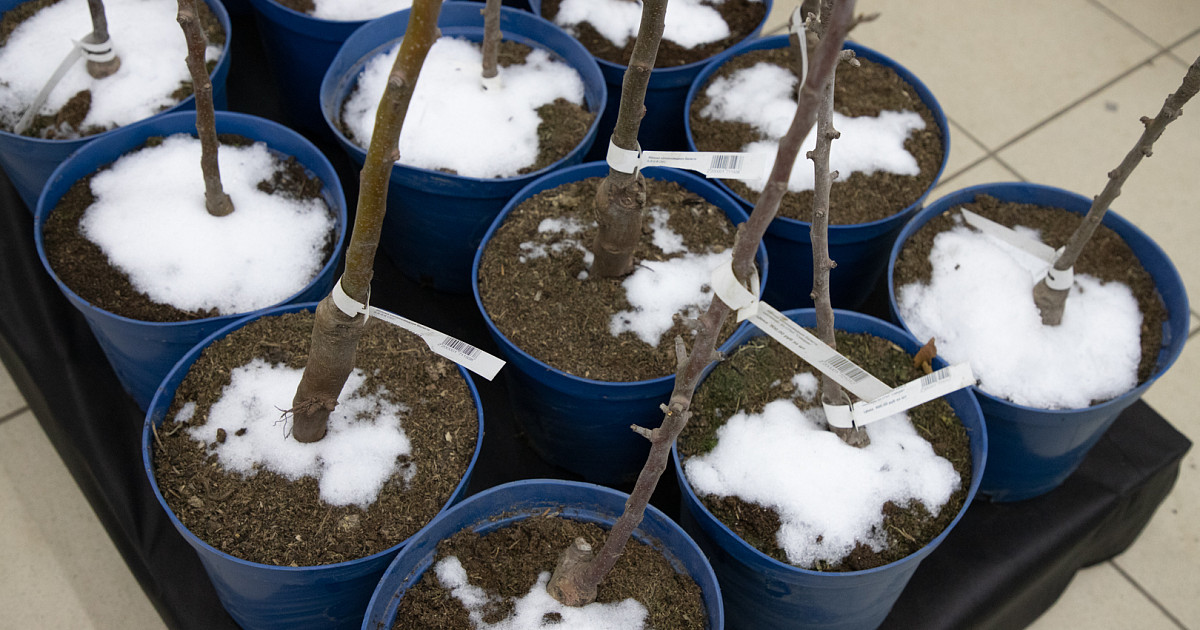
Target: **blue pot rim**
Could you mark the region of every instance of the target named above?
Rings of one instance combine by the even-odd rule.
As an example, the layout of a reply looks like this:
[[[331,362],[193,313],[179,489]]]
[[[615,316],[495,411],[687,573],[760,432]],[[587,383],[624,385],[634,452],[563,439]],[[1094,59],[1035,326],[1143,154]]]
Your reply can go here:
[[[265,7],[269,6],[271,11],[275,11],[295,19],[316,24],[324,24],[354,26],[354,29],[372,19],[338,20],[317,17],[313,15],[293,9],[281,3],[277,0],[248,0],[256,7]]]
[[[1024,182],[997,182],[980,184],[949,192],[915,214],[905,226],[893,244],[886,274],[889,304],[894,316],[907,333],[912,333],[899,314],[894,285],[895,263],[907,239],[935,216],[952,209],[981,193],[992,194],[1003,200],[1007,200],[1005,195],[1014,191],[1034,189],[1074,198],[1089,206],[1092,201],[1077,193],[1053,186]],[[1130,398],[1137,399],[1161,376],[1167,372],[1181,353],[1185,344],[1181,343],[1164,344],[1164,349],[1171,349],[1164,360],[1144,383],[1116,397],[1088,407],[1063,409],[1046,409],[1020,404],[992,395],[976,386],[971,387],[976,396],[990,403],[1050,418],[1045,423],[1057,422],[1054,417],[1066,417],[1084,410],[1101,410],[1118,405],[1122,409],[1130,404]],[[1148,247],[1170,265],[1169,274],[1178,286],[1184,286],[1177,270],[1161,247],[1142,230],[1110,208],[1106,212],[1102,224],[1111,228],[1115,226],[1144,240]],[[1184,332],[1174,336],[1185,341],[1187,320],[1190,313],[1186,290],[1181,290]],[[1177,318],[1178,314],[1169,312],[1166,325]],[[1031,418],[1025,422],[1036,423]]]
[[[26,142],[39,146],[65,146],[75,142],[81,147],[93,140],[112,135],[121,130],[141,123],[150,118],[155,118],[177,113],[182,108],[194,107],[195,95],[190,93],[187,97],[175,104],[165,111],[153,114],[138,121],[96,134],[78,138],[64,139],[48,139],[19,135],[0,128],[0,135]],[[214,13],[226,35],[226,40],[216,64],[209,75],[211,79],[229,73],[231,43],[233,38],[232,25],[228,12],[220,0],[203,0]]]
[[[540,488],[568,488],[581,489],[601,495],[619,499],[623,503],[630,495],[605,486],[581,481],[536,478],[518,480],[491,487],[468,497],[452,507],[440,513],[435,520],[452,519],[461,511],[470,509],[474,503],[521,486],[532,486]],[[714,585],[719,596],[720,590],[719,582],[706,556],[692,538],[681,526],[652,504],[647,504],[646,512],[672,528],[687,542],[687,551],[703,559],[704,579]],[[367,607],[368,615],[364,617],[364,625],[368,620],[369,612],[382,605],[382,598],[390,599],[394,593],[384,593],[380,587],[373,594]],[[719,619],[724,619],[724,610],[722,597],[718,597],[713,601],[704,600],[705,608]],[[388,567],[380,581],[381,587],[395,567],[399,565],[403,549]],[[426,527],[409,539],[425,535]],[[477,528],[483,524],[478,521],[468,527]],[[532,515],[520,515],[519,521]],[[640,523],[633,537],[640,529]]]
[[[681,492],[687,500],[693,504],[724,533],[754,555],[761,562],[765,562],[776,571],[815,576],[831,579],[850,579],[885,571],[901,563],[921,560],[935,549],[949,534],[961,520],[977,495],[986,465],[988,439],[984,416],[977,400],[971,395],[966,410],[954,410],[961,419],[965,415],[975,414],[979,418],[980,430],[978,436],[982,458],[978,461],[972,461],[972,474],[967,496],[954,518],[939,534],[918,550],[900,559],[881,566],[863,570],[842,572],[825,572],[805,569],[777,560],[745,541],[709,511],[693,490],[684,473],[677,442],[672,445],[672,457]],[[920,345],[908,331],[882,319],[853,311],[835,309],[835,325],[840,330],[846,322],[854,322],[852,328],[858,328],[865,322],[880,326],[885,330],[916,345]],[[813,308],[784,310],[784,315],[791,319],[803,314],[816,312]],[[755,329],[738,332],[739,342],[765,334]],[[938,369],[947,365],[940,357],[935,357],[934,367]],[[715,368],[715,364],[709,366],[702,375],[700,382]],[[972,444],[975,438],[972,434]]]
[[[718,56],[713,56],[683,65],[652,69],[652,80],[656,82],[661,81],[665,84],[678,83],[682,85],[686,81],[690,80],[687,75],[693,74],[703,68]],[[767,6],[763,19],[749,35],[734,46],[757,40],[756,34],[760,33],[770,16],[774,0],[759,0]],[[609,73],[616,74],[625,72],[628,66],[624,64],[618,64],[596,57],[597,63]],[[533,12],[535,16],[541,18],[540,12]]]
[[[950,127],[940,104],[925,84],[909,70],[884,54],[857,43],[846,40],[844,49],[853,50],[857,56],[889,68],[914,89],[921,100],[929,109],[942,134],[943,142],[943,158],[932,182],[918,199],[908,206],[887,217],[871,222],[856,224],[829,224],[830,231],[844,231],[884,227],[888,224],[905,221],[920,208],[943,174],[950,154]],[[746,40],[718,55],[701,71],[692,84],[686,97],[684,113],[684,124],[689,150],[697,152],[690,123],[690,112],[696,96],[707,81],[724,64],[733,57],[755,50],[782,48],[789,45],[789,35],[776,35],[757,39]],[[811,222],[778,216],[772,221],[807,229],[811,226]],[[718,180],[718,184],[737,200],[750,207],[754,205]]]
[[[144,139],[159,133],[142,134],[143,126],[165,124],[179,128],[175,133],[193,133],[195,128],[195,111],[178,111],[164,114],[152,121],[148,119],[113,130],[114,135],[94,146],[91,142],[77,150],[53,171],[39,198],[34,219],[35,246],[42,264],[63,293],[73,301],[86,304],[115,321],[149,327],[164,328],[175,328],[193,325],[198,322],[222,319],[238,319],[245,315],[259,314],[296,298],[337,265],[349,230],[347,207],[343,190],[335,169],[321,151],[304,136],[285,126],[271,120],[248,114],[224,111],[215,112],[219,132],[223,121],[262,125],[282,134],[293,136],[295,140],[321,158],[316,165],[303,164],[307,171],[314,174],[318,167],[332,174],[333,178],[322,178],[323,188],[338,203],[336,208],[331,208],[337,217],[339,227],[330,258],[309,283],[278,303],[244,313],[220,315],[214,317],[172,322],[154,322],[132,319],[92,305],[77,294],[61,280],[51,267],[45,252],[42,226],[53,209],[48,198],[49,183],[56,181],[72,162],[104,148],[108,144],[119,144],[126,135],[140,136],[138,144],[124,151],[122,155],[141,144]],[[278,155],[283,153],[273,148],[272,152]]]
[[[570,40],[564,43],[592,59],[594,66],[585,69],[568,64],[579,73],[585,85],[592,84],[598,88],[597,103],[584,103],[594,106],[594,118],[581,143],[560,159],[538,170],[508,177],[486,178],[460,175],[398,163],[394,163],[390,172],[393,177],[402,173],[420,174],[472,184],[486,185],[495,184],[521,185],[559,169],[564,162],[581,153],[589,138],[595,139],[607,97],[607,87],[600,72],[600,67],[581,44],[552,23],[527,11],[501,6],[502,19],[552,29]],[[339,124],[330,118],[329,109],[325,106],[326,94],[339,97],[338,110],[345,99],[345,93],[336,91],[334,84],[347,75],[334,75],[332,71],[344,58],[343,54],[347,45],[358,38],[366,38],[370,23],[390,19],[402,19],[405,25],[410,9],[405,9],[366,22],[349,37],[331,64],[320,85],[321,112],[327,126],[343,147],[351,151],[361,159],[365,159],[366,150],[345,136]],[[375,46],[370,53],[354,61],[349,67],[354,79],[360,74],[365,63],[401,40],[403,33],[399,37]],[[482,38],[482,26],[454,24],[443,28],[443,36],[459,36],[478,32]],[[445,1],[438,23],[447,12],[473,9],[478,14],[480,2],[456,1]],[[553,49],[542,45],[566,64],[564,57]],[[347,80],[351,90],[356,81]]]
[[[483,306],[479,290],[479,267],[483,252],[493,235],[512,211],[531,196],[546,189],[545,180],[553,178],[560,181],[553,182],[549,188],[595,176],[605,176],[609,168],[606,162],[590,162],[563,168],[539,178],[518,191],[499,213],[483,236],[473,259],[471,278],[472,292],[477,306],[490,332],[501,337],[524,359],[535,364],[546,372],[575,383],[629,389],[651,385],[665,384],[675,379],[674,373],[655,378],[637,381],[604,381],[577,376],[552,366],[529,354],[501,332]],[[641,170],[651,180],[655,174],[670,173],[692,183],[707,181],[703,178],[682,170],[659,167],[650,167]],[[768,270],[768,263],[765,245],[760,243],[755,259],[760,267],[760,293],[765,289]],[[729,208],[744,215],[746,214],[733,198],[718,187],[712,190],[721,201],[731,204]],[[723,351],[731,344],[732,337],[717,348]]]
[[[343,568],[374,560],[395,552],[421,533],[448,509],[448,505],[463,493],[477,462],[482,446],[484,432],[483,407],[476,387],[468,372],[458,365],[459,374],[465,379],[475,405],[478,424],[476,446],[465,472],[448,500],[430,522],[404,540],[388,548],[370,555],[337,563],[296,567],[264,564],[239,558],[217,549],[189,530],[178,518],[168,505],[160,490],[154,471],[150,448],[152,437],[152,428],[157,425],[152,413],[159,405],[159,398],[168,396],[162,387],[158,388],[150,404],[144,421],[141,444],[143,469],[160,506],[166,513],[173,526],[187,538],[191,544],[198,544],[207,551],[226,561],[246,567],[290,573]],[[267,316],[316,309],[316,302],[279,306],[244,316],[219,329],[200,342],[177,362],[164,379],[164,383],[171,381],[180,372],[187,372],[203,350],[215,341],[254,320]],[[174,399],[174,391],[169,396]]]

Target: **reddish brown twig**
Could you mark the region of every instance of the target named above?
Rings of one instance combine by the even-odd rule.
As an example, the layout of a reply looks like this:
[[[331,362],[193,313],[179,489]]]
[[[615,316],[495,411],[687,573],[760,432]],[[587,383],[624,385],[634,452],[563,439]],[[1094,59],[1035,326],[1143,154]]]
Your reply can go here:
[[[206,65],[205,58],[207,47],[207,40],[200,25],[195,5],[196,0],[178,0],[177,20],[183,31],[187,44],[187,65],[192,78],[196,110],[196,126],[202,150],[201,165],[205,187],[205,199],[207,211],[214,216],[226,216],[234,211],[232,200],[224,191],[221,181],[218,158],[219,145],[215,125],[215,109],[213,101],[213,89]]]

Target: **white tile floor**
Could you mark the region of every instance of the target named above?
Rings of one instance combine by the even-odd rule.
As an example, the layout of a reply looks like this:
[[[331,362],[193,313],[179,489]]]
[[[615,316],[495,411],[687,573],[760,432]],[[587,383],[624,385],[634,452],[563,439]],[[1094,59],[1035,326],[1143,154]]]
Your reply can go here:
[[[950,164],[931,200],[951,190],[982,182],[1022,180],[1051,184],[1092,196],[1104,185],[1104,174],[1118,163],[1140,132],[1138,116],[1154,114],[1200,52],[1200,3],[1195,0],[1025,0],[1016,3],[979,0],[912,0],[902,3],[860,0],[859,11],[882,13],[877,21],[860,26],[853,38],[897,60],[924,80],[940,101],[953,128]],[[0,369],[0,538],[7,542],[0,549],[0,628],[159,628],[163,627],[9,378]],[[1200,628],[1200,528],[1200,474],[1194,449],[1185,461],[1178,484],[1134,546],[1117,558],[1079,573],[1059,602],[1032,626],[1037,629]],[[1196,302],[1200,297],[1200,201],[1200,116],[1185,116],[1169,128],[1150,159],[1139,168],[1113,207],[1147,231],[1172,256]],[[1194,343],[1200,320],[1193,309],[1192,340],[1173,369],[1148,392],[1146,400],[1192,440],[1200,439],[1200,387],[1200,344]],[[798,0],[777,0],[767,32],[776,32]]]

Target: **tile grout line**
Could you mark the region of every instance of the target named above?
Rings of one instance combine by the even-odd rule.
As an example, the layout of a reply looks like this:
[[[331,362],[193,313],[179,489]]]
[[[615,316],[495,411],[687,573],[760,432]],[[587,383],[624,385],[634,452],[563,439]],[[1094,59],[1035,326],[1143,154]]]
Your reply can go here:
[[[1170,55],[1169,51],[1161,50],[1139,62],[1107,81],[1030,127],[1014,136],[997,147],[988,151],[987,157],[994,157],[1004,150],[1011,147],[1069,112],[1083,103],[1128,77],[1137,71],[1152,64],[1155,59]]]
[[[24,405],[0,417],[0,424],[12,419],[30,410],[29,405]]]
[[[1190,630],[1187,626],[1173,614],[1160,602],[1118,564],[1115,559],[1111,559],[1107,562],[1132,586],[1151,603],[1161,611],[1175,626],[1181,630]]]
[[[1164,47],[1156,40],[1138,28],[1098,0],[1088,0],[1089,4],[1093,5],[1111,18],[1138,35],[1142,39],[1158,48],[1162,51],[1169,52],[1170,46]]]

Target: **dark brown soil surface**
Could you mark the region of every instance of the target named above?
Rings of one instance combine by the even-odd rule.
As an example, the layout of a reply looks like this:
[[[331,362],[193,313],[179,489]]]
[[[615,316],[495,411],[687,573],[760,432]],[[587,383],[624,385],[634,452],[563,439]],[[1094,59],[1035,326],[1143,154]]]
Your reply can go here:
[[[521,263],[521,242],[534,241],[548,246],[565,238],[559,234],[537,232],[541,220],[568,216],[585,225],[592,223],[595,192],[601,178],[590,178],[541,192],[517,206],[487,244],[480,265],[480,294],[485,310],[502,333],[522,349],[547,364],[577,376],[599,380],[627,382],[662,377],[676,372],[673,340],[677,334],[690,341],[693,334],[681,317],[655,348],[648,346],[630,331],[614,337],[608,330],[612,315],[630,308],[619,279],[578,279],[581,272],[587,271],[582,252],[574,249]],[[645,208],[662,207],[670,212],[669,228],[684,236],[684,245],[694,252],[720,251],[733,246],[735,230],[723,211],[671,181],[647,179],[648,200]],[[665,255],[650,243],[647,222],[646,234],[635,253],[636,261],[665,260],[682,254]],[[594,225],[570,237],[591,250],[596,229]],[[732,333],[737,324],[728,321],[722,339]]]
[[[47,218],[43,228],[44,245],[50,266],[63,282],[82,298],[98,308],[139,321],[164,322],[185,321],[216,316],[216,311],[184,311],[167,304],[156,303],[133,287],[127,274],[111,265],[103,251],[80,232],[79,223],[86,210],[95,201],[89,186],[94,173],[70,187]],[[324,186],[318,177],[310,177],[303,166],[290,155],[272,180],[260,182],[257,187],[265,192],[303,199],[319,197]],[[252,142],[243,137],[222,135],[220,143],[230,146],[244,146]],[[325,258],[331,257],[336,237],[331,233],[326,245]],[[161,142],[161,138],[151,138],[145,146],[152,147]]]
[[[810,365],[765,335],[739,347],[706,378],[695,394],[692,417],[678,441],[679,452],[684,459],[710,452],[716,445],[715,432],[738,410],[758,414],[768,402],[792,396],[791,376],[804,371],[820,376]],[[861,543],[840,563],[815,567],[816,570],[838,572],[865,570],[899,560],[921,549],[948,526],[963,505],[970,485],[972,463],[968,433],[946,400],[938,399],[912,409],[907,414],[921,436],[930,442],[937,454],[952,463],[962,482],[935,519],[919,501],[907,506],[885,503],[883,526],[889,539],[885,550],[877,553]],[[888,385],[894,387],[925,375],[913,365],[913,357],[889,341],[874,336],[836,332],[837,350]],[[776,511],[733,497],[700,497],[706,507],[745,541],[785,564],[786,556],[775,540],[781,522]],[[813,403],[794,398],[799,409],[820,406],[819,396]]]
[[[333,507],[319,500],[317,481],[308,477],[294,483],[265,470],[249,478],[222,470],[205,445],[190,439],[185,428],[206,424],[209,409],[230,381],[230,371],[256,358],[303,369],[314,320],[310,312],[261,319],[233,333],[204,351],[178,390],[166,421],[155,435],[153,461],[157,482],[171,509],[190,531],[217,549],[243,559],[280,566],[308,566],[341,562],[373,554],[398,544],[427,523],[444,505],[463,476],[477,443],[478,425],[476,410],[466,383],[453,364],[431,353],[418,337],[375,319],[369,321],[358,347],[357,366],[368,374],[365,388],[386,387],[393,401],[411,408],[401,423],[412,444],[416,475],[408,486],[397,476],[387,482],[376,503],[365,511],[355,506]],[[196,415],[186,425],[171,421],[184,402],[196,401]]]
[[[1074,266],[1076,273],[1086,274],[1107,282],[1120,282],[1130,287],[1143,316],[1141,332],[1142,354],[1138,372],[1139,384],[1153,375],[1162,345],[1162,326],[1169,316],[1152,278],[1140,263],[1127,244],[1113,231],[1101,224]],[[961,206],[1008,227],[1023,225],[1038,230],[1044,242],[1055,248],[1063,246],[1081,222],[1081,215],[1059,208],[1002,202],[990,196],[979,195],[974,203]],[[939,233],[951,229],[960,213],[952,210],[932,219],[906,241],[897,258],[894,275],[894,290],[911,283],[928,284],[933,271],[928,258],[934,239]]]
[[[76,136],[88,136],[108,131],[111,127],[92,126],[79,128],[89,111],[92,97],[89,89],[73,95],[60,110],[51,114],[38,114],[23,135],[46,139],[70,139]],[[30,0],[5,13],[0,21],[0,47],[6,44],[8,38],[19,25],[42,9],[56,4],[62,0]],[[200,20],[206,36],[211,44],[225,46],[226,35],[216,16],[205,2],[197,2]],[[192,94],[191,79],[186,79],[171,95],[176,104]],[[216,65],[216,61],[210,61],[207,68],[210,73]],[[72,132],[64,135],[62,131],[64,123]],[[12,132],[11,128],[5,125],[3,130]],[[173,104],[164,106],[163,110],[171,108]]]
[[[504,598],[520,598],[529,592],[542,572],[553,572],[559,554],[577,537],[582,537],[598,550],[607,532],[598,525],[545,515],[525,519],[513,525],[482,535],[466,530],[439,544],[436,562],[446,557],[456,556],[464,566],[472,584]],[[614,569],[600,586],[597,602],[606,603],[632,598],[639,600],[649,611],[648,626],[658,630],[698,630],[704,627],[706,615],[699,588],[691,578],[677,573],[660,553],[640,542],[632,539]],[[393,630],[472,629],[462,605],[438,584],[431,568],[402,598]],[[511,613],[511,601],[485,614],[485,621],[495,623]],[[548,627],[557,627],[553,619],[546,619]]]
[[[720,53],[748,37],[762,22],[766,14],[765,2],[750,0],[725,0],[721,2],[705,2],[720,13],[729,27],[730,35],[720,40],[691,48],[687,48],[665,39],[661,41],[655,62],[655,68],[668,68],[705,60]],[[622,48],[598,33],[589,23],[583,23],[575,27],[562,27],[575,37],[597,58],[622,66],[627,65],[635,41],[632,37]],[[559,11],[561,0],[542,0],[541,13],[543,17],[553,22]]]
[[[834,181],[831,191],[830,224],[837,225],[864,223],[880,220],[899,212],[915,202],[932,186],[943,161],[945,141],[932,113],[913,88],[889,68],[860,58],[861,67],[856,68],[844,63],[839,66],[835,82],[834,111],[849,117],[878,116],[881,111],[914,111],[925,121],[925,129],[912,132],[903,146],[916,158],[921,173],[915,176],[878,172],[871,175],[855,173]],[[745,145],[765,138],[749,124],[719,121],[699,115],[710,101],[701,89],[697,95],[688,114],[694,141],[699,151],[741,151]],[[752,51],[733,58],[709,78],[705,88],[715,80],[761,62],[771,63],[791,70],[790,51],[786,48]],[[780,204],[779,216],[811,222],[813,191],[788,192]],[[722,180],[752,205],[760,195],[737,180]],[[807,164],[811,168],[811,162],[800,156]]]
[[[583,105],[576,104],[560,98],[536,109],[541,120],[537,131],[539,143],[538,155],[533,165],[521,169],[518,174],[530,173],[547,167],[563,158],[582,142],[596,116]],[[501,41],[498,62],[501,67],[522,64],[533,49],[523,44],[509,41]],[[342,133],[365,147],[369,140],[360,139],[339,120]],[[455,173],[454,169],[438,169],[444,172]],[[341,111],[346,111],[344,102]]]

